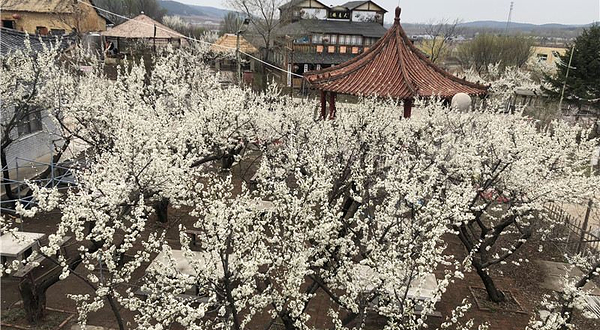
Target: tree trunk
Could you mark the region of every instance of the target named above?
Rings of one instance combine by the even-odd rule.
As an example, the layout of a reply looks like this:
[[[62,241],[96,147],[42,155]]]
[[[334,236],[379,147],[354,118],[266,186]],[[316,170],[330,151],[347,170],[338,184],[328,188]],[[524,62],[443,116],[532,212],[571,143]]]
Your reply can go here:
[[[164,223],[168,222],[168,211],[169,199],[167,198],[163,198],[153,206],[156,213],[159,222]]]
[[[474,266],[484,285],[489,297],[492,302],[499,303],[505,301],[506,298],[502,292],[496,288],[496,286],[492,279],[483,268],[475,262],[473,262],[473,266]]]
[[[280,317],[283,323],[286,330],[296,330],[296,328],[294,324],[294,322],[287,314],[285,315],[281,315]]]
[[[113,313],[114,314],[118,324],[120,330],[125,330],[125,329],[122,317],[118,308],[112,296],[111,295],[107,295],[106,297],[109,304]]]
[[[17,196],[13,193],[12,189],[12,185],[9,180],[10,180],[9,170],[7,165],[7,158],[5,148],[1,148],[3,149],[0,152],[0,161],[2,169],[2,185],[9,200],[13,200],[17,198]],[[10,207],[8,208],[13,208],[14,206],[14,202],[12,202]]]
[[[26,316],[27,321],[31,324],[38,324],[43,318],[45,314],[46,302],[46,288],[42,288],[38,287],[28,279],[24,279],[19,285],[19,289],[21,297],[23,302],[23,306]]]

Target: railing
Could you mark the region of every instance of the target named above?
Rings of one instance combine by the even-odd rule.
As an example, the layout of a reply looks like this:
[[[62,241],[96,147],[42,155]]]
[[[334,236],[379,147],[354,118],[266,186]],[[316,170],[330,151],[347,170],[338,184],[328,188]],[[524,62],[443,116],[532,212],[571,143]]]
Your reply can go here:
[[[600,214],[598,208],[594,208],[591,199],[588,204],[584,216],[582,213],[581,217],[576,217],[566,212],[561,206],[554,204],[549,204],[546,208],[550,217],[556,222],[564,227],[562,234],[566,235],[565,239],[555,241],[559,247],[566,252],[578,254],[581,253],[600,253],[600,228],[596,228],[591,224],[592,220],[596,221],[600,226]]]
[[[0,212],[4,212],[15,213],[15,207],[16,203],[20,203],[25,209],[38,205],[35,199],[30,193],[30,188],[28,184],[33,184],[39,187],[49,188],[66,189],[77,184],[72,172],[76,164],[72,162],[53,163],[53,162],[48,163],[16,157],[15,162],[15,167],[10,168],[7,164],[1,171],[8,171],[14,174],[15,179],[5,179],[2,183],[2,198],[0,200]],[[41,168],[40,173],[49,170],[47,177],[39,178],[38,171],[31,172],[31,170]],[[11,199],[7,199],[6,191],[9,189],[18,197]]]

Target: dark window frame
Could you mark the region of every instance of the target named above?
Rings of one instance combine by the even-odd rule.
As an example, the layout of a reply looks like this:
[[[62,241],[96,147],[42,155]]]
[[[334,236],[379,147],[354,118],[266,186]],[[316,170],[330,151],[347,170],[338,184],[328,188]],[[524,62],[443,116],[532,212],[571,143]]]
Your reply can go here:
[[[41,110],[34,110],[27,113],[23,115],[19,122],[17,130],[18,130],[18,137],[31,134],[42,130],[43,126],[42,123]]]

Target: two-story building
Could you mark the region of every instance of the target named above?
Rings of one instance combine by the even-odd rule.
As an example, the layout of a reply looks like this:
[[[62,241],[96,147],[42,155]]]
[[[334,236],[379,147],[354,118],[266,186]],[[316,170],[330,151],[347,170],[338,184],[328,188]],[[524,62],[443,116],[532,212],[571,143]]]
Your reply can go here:
[[[285,70],[301,75],[305,72],[328,67],[342,63],[365,51],[387,32],[383,25],[386,10],[371,1],[353,1],[337,6],[330,7],[317,0],[293,0],[280,7],[281,28],[276,32],[274,46],[268,56],[270,62]],[[286,81],[289,87],[292,82],[292,75],[288,73],[287,77],[281,77],[281,81]],[[302,78],[294,78],[294,87],[300,87]]]
[[[82,33],[106,31],[107,20],[99,11],[94,8],[92,0],[5,0],[0,0],[0,14],[3,28],[13,29],[31,34],[45,35],[52,34],[59,35],[68,34],[74,32]]]

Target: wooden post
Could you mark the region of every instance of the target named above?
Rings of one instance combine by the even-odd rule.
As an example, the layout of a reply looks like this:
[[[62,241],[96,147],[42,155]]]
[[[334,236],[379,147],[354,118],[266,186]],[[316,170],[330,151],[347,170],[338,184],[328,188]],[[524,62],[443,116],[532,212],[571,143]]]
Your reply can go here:
[[[583,224],[581,228],[581,235],[579,243],[577,247],[577,254],[581,253],[585,244],[585,237],[587,232],[587,228],[591,211],[592,205],[592,199],[590,199],[588,203],[588,207],[587,208],[586,213]]]
[[[404,115],[403,113],[404,118],[409,118],[411,117],[412,103],[412,99],[405,99],[404,102]]]
[[[321,90],[321,99],[320,97],[321,105],[321,119],[326,119],[326,91],[322,90]]]
[[[156,41],[157,29],[156,24],[154,24],[154,28],[153,45],[153,50],[156,55]]]
[[[336,108],[335,104],[336,94],[335,92],[330,92],[329,95],[329,102],[330,112],[329,119],[333,119],[335,118]]]

